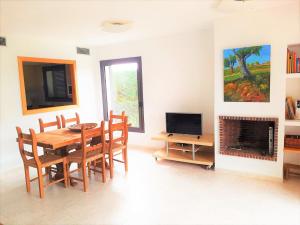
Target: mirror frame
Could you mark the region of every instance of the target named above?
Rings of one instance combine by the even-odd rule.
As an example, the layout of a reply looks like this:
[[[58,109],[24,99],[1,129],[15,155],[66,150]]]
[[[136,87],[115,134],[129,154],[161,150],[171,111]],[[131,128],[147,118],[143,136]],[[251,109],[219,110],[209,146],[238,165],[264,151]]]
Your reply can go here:
[[[56,111],[74,108],[79,107],[78,89],[77,87],[76,66],[76,61],[74,60],[55,59],[43,58],[28,57],[18,56],[19,79],[20,83],[20,94],[21,98],[22,108],[23,115],[27,115],[47,112]],[[66,64],[70,66],[70,71],[72,86],[72,98],[73,100],[71,105],[58,106],[42,108],[38,109],[27,109],[27,104],[24,79],[23,64],[25,62],[32,62],[49,63],[62,64]]]

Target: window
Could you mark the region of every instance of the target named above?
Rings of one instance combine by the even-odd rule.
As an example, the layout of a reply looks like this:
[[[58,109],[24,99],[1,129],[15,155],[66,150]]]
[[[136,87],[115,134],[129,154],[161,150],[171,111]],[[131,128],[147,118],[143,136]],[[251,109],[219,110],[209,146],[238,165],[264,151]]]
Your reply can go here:
[[[142,70],[141,57],[133,57],[131,58],[127,58],[108,60],[100,61],[101,75],[102,87],[103,105],[104,119],[108,120],[109,111],[113,110],[114,114],[120,114],[123,110],[128,116],[128,120],[131,125],[128,131],[139,132],[144,132],[144,123],[143,102],[142,79]]]
[[[21,94],[23,114],[31,114],[50,111],[61,110],[67,108],[71,108],[78,105],[75,74],[75,61],[71,60],[47,59],[40,58],[18,57],[19,67],[20,88]]]
[[[68,75],[70,74],[66,72],[66,66],[64,65],[55,65],[53,66],[46,66],[42,67],[43,69],[43,73],[44,87],[45,97],[46,101],[58,101],[71,102],[72,100],[72,95],[68,95],[68,87],[72,87],[72,85],[68,86],[67,80],[70,80]]]

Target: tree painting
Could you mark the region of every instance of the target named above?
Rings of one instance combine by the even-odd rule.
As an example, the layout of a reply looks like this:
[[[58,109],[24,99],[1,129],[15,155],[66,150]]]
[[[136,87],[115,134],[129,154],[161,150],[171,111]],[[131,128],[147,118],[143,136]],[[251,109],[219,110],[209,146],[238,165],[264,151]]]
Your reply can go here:
[[[270,45],[264,45],[262,46],[258,46],[239,48],[228,49],[224,50],[224,102],[270,102],[270,49],[271,49]]]
[[[233,55],[229,55],[229,57],[224,59],[224,63],[225,67],[230,67],[231,71],[231,74],[235,73],[234,72],[234,65],[236,62],[236,57]]]

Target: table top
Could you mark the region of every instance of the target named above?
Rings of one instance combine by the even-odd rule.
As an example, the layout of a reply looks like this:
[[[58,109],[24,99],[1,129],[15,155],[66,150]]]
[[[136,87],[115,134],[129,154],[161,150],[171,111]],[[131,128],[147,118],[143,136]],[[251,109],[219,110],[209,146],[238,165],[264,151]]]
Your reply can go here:
[[[53,149],[57,149],[65,147],[76,143],[80,143],[81,141],[81,132],[76,132],[72,131],[68,128],[60,128],[62,129],[58,129],[44,132],[36,134],[37,142],[37,146]],[[108,123],[105,123],[105,133],[108,133]],[[132,124],[128,124],[129,127]]]
[[[63,129],[59,129],[45,132],[36,134],[37,141],[37,145],[41,147],[51,148],[52,149],[56,149],[64,147],[78,142],[81,142],[81,133],[72,131],[67,128],[61,128]]]

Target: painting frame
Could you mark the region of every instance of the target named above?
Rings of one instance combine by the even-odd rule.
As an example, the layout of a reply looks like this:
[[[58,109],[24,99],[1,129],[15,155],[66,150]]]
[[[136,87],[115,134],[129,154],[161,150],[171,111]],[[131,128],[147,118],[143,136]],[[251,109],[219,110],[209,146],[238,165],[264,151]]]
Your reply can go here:
[[[224,102],[260,102],[265,103],[270,102],[271,72],[271,45],[265,44],[267,45],[261,45],[246,47],[223,49],[223,66]]]

